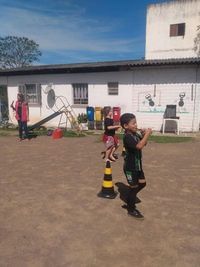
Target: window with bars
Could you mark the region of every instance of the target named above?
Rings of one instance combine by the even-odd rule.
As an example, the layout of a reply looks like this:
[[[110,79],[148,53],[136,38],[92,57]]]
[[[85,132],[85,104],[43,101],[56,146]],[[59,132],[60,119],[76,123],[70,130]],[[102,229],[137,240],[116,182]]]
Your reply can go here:
[[[170,37],[180,36],[184,36],[185,34],[185,23],[182,23],[178,24],[171,24],[170,27]]]
[[[72,84],[73,90],[73,98],[74,104],[88,104],[88,84],[86,83],[74,83],[76,84]]]
[[[108,82],[107,86],[108,84],[108,95],[118,95],[118,85],[119,87],[118,82]]]
[[[19,85],[18,90],[20,94],[21,92],[24,96],[26,101],[31,105],[41,105],[41,85],[39,84],[25,84],[23,85]]]

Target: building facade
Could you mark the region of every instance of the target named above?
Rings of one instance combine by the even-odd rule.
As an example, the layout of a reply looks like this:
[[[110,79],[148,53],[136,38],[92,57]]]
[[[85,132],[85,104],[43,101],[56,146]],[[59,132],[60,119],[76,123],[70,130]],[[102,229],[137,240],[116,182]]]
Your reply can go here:
[[[139,127],[151,127],[156,131],[161,131],[163,123],[163,117],[167,105],[176,105],[177,114],[180,118],[180,130],[186,132],[195,131],[199,131],[200,117],[200,59],[192,59],[181,60],[147,60],[92,63],[43,66],[37,66],[16,70],[0,70],[0,83],[1,87],[7,90],[10,121],[16,122],[11,109],[10,105],[16,98],[18,92],[21,91],[28,97],[30,109],[30,120],[29,124],[33,124],[50,115],[61,108],[64,103],[72,107],[76,115],[80,113],[86,113],[86,106],[99,107],[109,106],[121,108],[121,113],[128,112],[134,113],[137,117]],[[50,84],[55,93],[55,97],[59,100],[52,107],[49,103],[47,89]],[[47,123],[46,126],[57,126],[61,117],[57,117]]]
[[[30,108],[30,120],[29,124],[33,124],[49,116],[64,106],[70,106],[75,114],[86,113],[86,107],[100,107],[109,106],[121,108],[121,113],[128,112],[134,113],[137,117],[139,127],[150,127],[157,131],[163,130],[163,118],[168,104],[176,107],[177,115],[180,119],[180,130],[184,132],[199,131],[200,119],[200,58],[195,54],[194,45],[194,40],[197,33],[197,28],[200,23],[200,0],[179,0],[149,6],[147,12],[146,41],[146,60],[137,60],[106,62],[37,66],[7,70],[0,70],[0,122],[9,109],[9,121],[17,124],[10,105],[16,98],[18,92],[23,92],[28,100]],[[51,126],[55,127],[66,118],[59,116],[49,121],[45,126]],[[49,94],[49,88],[53,89],[53,95]]]
[[[174,1],[165,2],[160,4],[153,4],[149,5],[147,10],[146,25],[146,38],[145,59],[158,59],[177,58],[181,58],[198,57],[198,53],[195,50],[195,39],[197,36],[197,34],[200,30],[200,0],[178,0]]]

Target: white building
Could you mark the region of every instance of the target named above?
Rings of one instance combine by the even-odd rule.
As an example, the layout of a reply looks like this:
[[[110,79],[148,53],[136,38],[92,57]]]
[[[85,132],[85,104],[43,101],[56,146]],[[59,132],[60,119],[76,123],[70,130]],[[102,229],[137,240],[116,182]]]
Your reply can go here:
[[[137,117],[139,126],[148,127],[152,127],[154,130],[161,131],[163,122],[163,116],[167,105],[176,105],[177,114],[180,118],[180,130],[185,132],[188,131],[198,131],[200,122],[200,58],[193,59],[154,60],[138,60],[93,63],[41,66],[36,66],[18,69],[8,70],[0,70],[0,87],[8,94],[8,108],[16,97],[19,90],[24,90],[25,95],[29,95],[30,115],[30,125],[48,116],[61,107],[62,103],[59,103],[51,109],[47,104],[47,95],[45,90],[50,83],[55,91],[56,96],[62,96],[63,101],[68,101],[77,115],[80,113],[86,113],[86,106],[100,107],[109,106],[117,106],[121,108],[121,112],[133,112]],[[48,126],[58,126],[59,116],[45,124]],[[10,111],[10,120],[15,121],[11,108]]]
[[[75,64],[57,65],[35,66],[17,69],[5,70],[0,70],[0,121],[3,113],[3,106],[9,109],[10,121],[16,122],[11,109],[10,105],[16,98],[18,92],[21,91],[28,97],[30,109],[30,120],[29,124],[33,124],[45,118],[62,107],[63,103],[72,107],[76,115],[80,113],[86,113],[86,106],[99,107],[109,106],[121,108],[121,113],[128,112],[134,113],[137,117],[139,127],[152,127],[154,130],[161,131],[163,123],[163,118],[167,105],[175,105],[177,114],[180,118],[180,130],[185,132],[188,131],[199,131],[200,119],[200,58],[196,57],[194,52],[193,45],[197,27],[200,23],[200,0],[180,0],[149,6],[147,13],[146,56],[146,60],[137,60]],[[50,83],[58,100],[54,106],[49,105],[48,96],[46,89]],[[57,117],[46,123],[46,126],[57,126],[61,118]]]
[[[147,10],[146,27],[146,46],[145,59],[157,59],[176,58],[180,58],[197,57],[197,54],[194,49],[194,40],[197,35],[197,30],[200,25],[200,0],[178,0],[174,1],[165,2],[160,4],[153,4],[149,5]]]

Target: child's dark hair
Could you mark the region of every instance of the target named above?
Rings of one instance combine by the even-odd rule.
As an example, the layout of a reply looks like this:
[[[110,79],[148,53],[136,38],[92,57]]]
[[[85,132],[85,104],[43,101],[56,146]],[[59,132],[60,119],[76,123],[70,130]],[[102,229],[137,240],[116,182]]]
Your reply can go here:
[[[106,108],[105,106],[103,111],[104,113],[104,117],[106,117],[112,109],[110,106],[106,106]]]
[[[25,99],[24,95],[22,93],[18,93],[17,96],[18,97],[19,97],[21,101],[24,101]]]
[[[124,113],[120,118],[120,123],[123,129],[124,127],[124,125],[129,123],[131,120],[136,118],[134,114],[130,113]]]

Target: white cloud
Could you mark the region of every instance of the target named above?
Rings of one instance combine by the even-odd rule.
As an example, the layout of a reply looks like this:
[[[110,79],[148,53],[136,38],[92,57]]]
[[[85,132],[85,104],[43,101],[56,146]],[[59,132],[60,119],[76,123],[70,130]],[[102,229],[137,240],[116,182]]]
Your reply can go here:
[[[108,25],[104,22],[89,18],[85,18],[84,10],[77,7],[73,10],[71,9],[65,14],[61,9],[56,16],[55,11],[51,12],[46,9],[46,13],[37,11],[39,9],[27,9],[16,7],[11,7],[5,6],[0,8],[0,14],[1,36],[13,35],[18,36],[24,36],[34,40],[38,43],[43,51],[53,51],[80,50],[98,52],[129,52],[133,51],[135,45],[136,45],[142,40],[138,39],[115,39],[109,36],[114,31],[116,26],[111,23]]]

